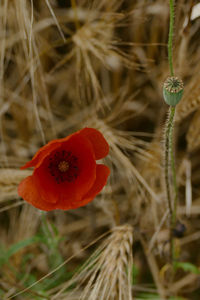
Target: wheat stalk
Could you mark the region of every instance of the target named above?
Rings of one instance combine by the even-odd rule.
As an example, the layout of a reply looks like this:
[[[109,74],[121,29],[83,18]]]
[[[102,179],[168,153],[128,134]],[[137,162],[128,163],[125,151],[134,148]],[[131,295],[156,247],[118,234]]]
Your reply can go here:
[[[68,282],[59,288],[59,292],[52,297],[52,300],[66,295],[66,297],[73,295],[79,288],[84,289],[78,299],[83,300],[85,299],[90,300],[99,300],[110,299],[131,300],[132,298],[131,275],[133,262],[132,255],[133,233],[133,228],[127,224],[113,228],[112,233],[97,249],[81,268],[81,270]],[[70,293],[65,294],[64,290],[73,283],[77,282],[77,287]],[[86,284],[84,288],[82,286]]]

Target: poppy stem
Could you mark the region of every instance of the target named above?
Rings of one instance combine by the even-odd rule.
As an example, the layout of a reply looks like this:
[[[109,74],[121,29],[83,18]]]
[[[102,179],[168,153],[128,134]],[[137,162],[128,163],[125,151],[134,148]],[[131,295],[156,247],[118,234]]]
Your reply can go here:
[[[49,231],[47,223],[46,212],[42,211],[41,216],[42,226],[45,233],[47,233],[48,232],[47,236],[49,234]]]
[[[176,222],[177,201],[178,199],[178,190],[176,178],[176,172],[174,156],[173,141],[173,129],[174,125],[175,107],[171,106],[170,105],[169,112],[169,117],[167,121],[165,135],[165,180],[167,199],[168,206],[169,210],[170,226],[170,255],[172,263],[173,264],[175,256],[174,241],[173,233]],[[170,184],[170,180],[169,163],[171,164],[172,178],[173,185],[174,191],[174,200],[172,201],[171,197]]]
[[[165,135],[165,178],[166,194],[169,211],[170,227],[170,259],[173,266],[173,264],[176,256],[175,249],[173,232],[176,225],[176,217],[178,197],[178,190],[176,176],[176,171],[174,155],[173,138],[174,119],[176,108],[176,106],[170,106],[169,111],[169,115],[166,126]],[[170,71],[171,76],[174,76],[173,61],[173,42],[174,20],[174,0],[169,0],[170,16],[169,28],[168,49],[168,59]],[[170,184],[170,180],[169,163],[171,168],[172,177],[172,181],[174,193],[174,197],[173,202],[171,198]]]
[[[177,209],[178,193],[178,189],[176,175],[176,169],[174,155],[173,138],[173,133],[174,123],[172,120],[172,123],[169,135],[169,147],[171,162],[172,178],[174,190],[174,198],[173,205],[172,218],[172,222],[173,228],[175,227],[176,223],[176,213]],[[171,107],[171,111],[173,108],[173,115],[175,115],[175,107]]]
[[[167,198],[167,202],[169,211],[170,218],[171,218],[172,212],[172,207],[171,194],[170,190],[169,169],[169,139],[170,131],[173,121],[173,113],[171,113],[171,108],[170,106],[169,112],[169,116],[166,124],[165,135],[165,182]]]
[[[173,38],[174,22],[174,0],[169,0],[170,14],[169,32],[168,43],[168,59],[170,70],[171,77],[172,76],[174,76],[173,61]]]

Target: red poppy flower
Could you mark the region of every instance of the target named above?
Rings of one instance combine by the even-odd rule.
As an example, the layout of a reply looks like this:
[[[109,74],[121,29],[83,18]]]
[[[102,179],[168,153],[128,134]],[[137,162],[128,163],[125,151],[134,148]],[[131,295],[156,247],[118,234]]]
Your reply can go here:
[[[95,197],[102,189],[106,183],[110,172],[109,168],[102,164],[96,164],[96,160],[103,158],[109,153],[109,146],[102,134],[98,130],[91,128],[85,128],[62,139],[53,140],[39,150],[35,155],[32,160],[26,163],[21,169],[30,167],[34,167],[33,175],[26,178],[21,182],[18,188],[18,192],[21,197],[28,202],[39,209],[47,211],[55,209],[73,209],[84,205],[92,201]]]

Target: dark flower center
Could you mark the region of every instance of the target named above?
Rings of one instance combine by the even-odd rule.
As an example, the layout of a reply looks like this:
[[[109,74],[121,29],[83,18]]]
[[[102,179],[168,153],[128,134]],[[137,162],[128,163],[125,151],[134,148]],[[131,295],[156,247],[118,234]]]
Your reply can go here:
[[[48,168],[50,173],[58,184],[66,181],[71,182],[72,182],[77,178],[79,174],[78,161],[77,157],[73,155],[70,151],[60,150],[62,151],[57,151],[52,154],[49,159],[49,163]]]

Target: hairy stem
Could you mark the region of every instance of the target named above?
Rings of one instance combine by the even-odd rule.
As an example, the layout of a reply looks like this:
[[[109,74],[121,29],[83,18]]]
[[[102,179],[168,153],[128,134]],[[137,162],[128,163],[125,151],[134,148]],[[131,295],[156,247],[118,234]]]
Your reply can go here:
[[[170,255],[172,263],[174,261],[175,253],[174,247],[173,232],[176,222],[176,211],[178,192],[176,181],[176,174],[174,158],[173,149],[173,130],[175,111],[175,107],[171,106],[170,105],[169,113],[169,117],[167,121],[165,135],[165,182],[167,198],[167,202],[169,210],[170,226]],[[174,189],[175,193],[175,197],[173,203],[171,197],[170,185],[170,181],[169,164],[171,158],[171,162],[172,176]]]
[[[169,139],[171,127],[173,126],[173,117],[174,117],[170,106],[169,112],[169,116],[166,124],[165,135],[165,159],[164,157],[165,165],[165,182],[167,198],[167,203],[169,211],[170,219],[172,215],[172,205],[170,187],[170,182],[169,165]]]
[[[178,194],[178,190],[176,176],[176,171],[174,155],[173,142],[173,120],[172,123],[169,134],[169,149],[171,161],[172,176],[174,191],[173,209],[172,214],[172,226],[174,227],[176,223],[176,214],[177,206]],[[173,118],[175,114],[175,107],[171,107],[171,113],[173,110]]]
[[[171,161],[172,179],[174,191],[174,198],[172,202],[172,212],[170,216],[170,241],[171,257],[172,265],[173,263],[176,255],[175,254],[175,249],[173,231],[176,224],[176,215],[177,207],[178,191],[176,179],[176,172],[174,156],[173,141],[173,131],[174,123],[175,107],[170,106],[170,114],[172,117],[169,133],[169,153]]]

